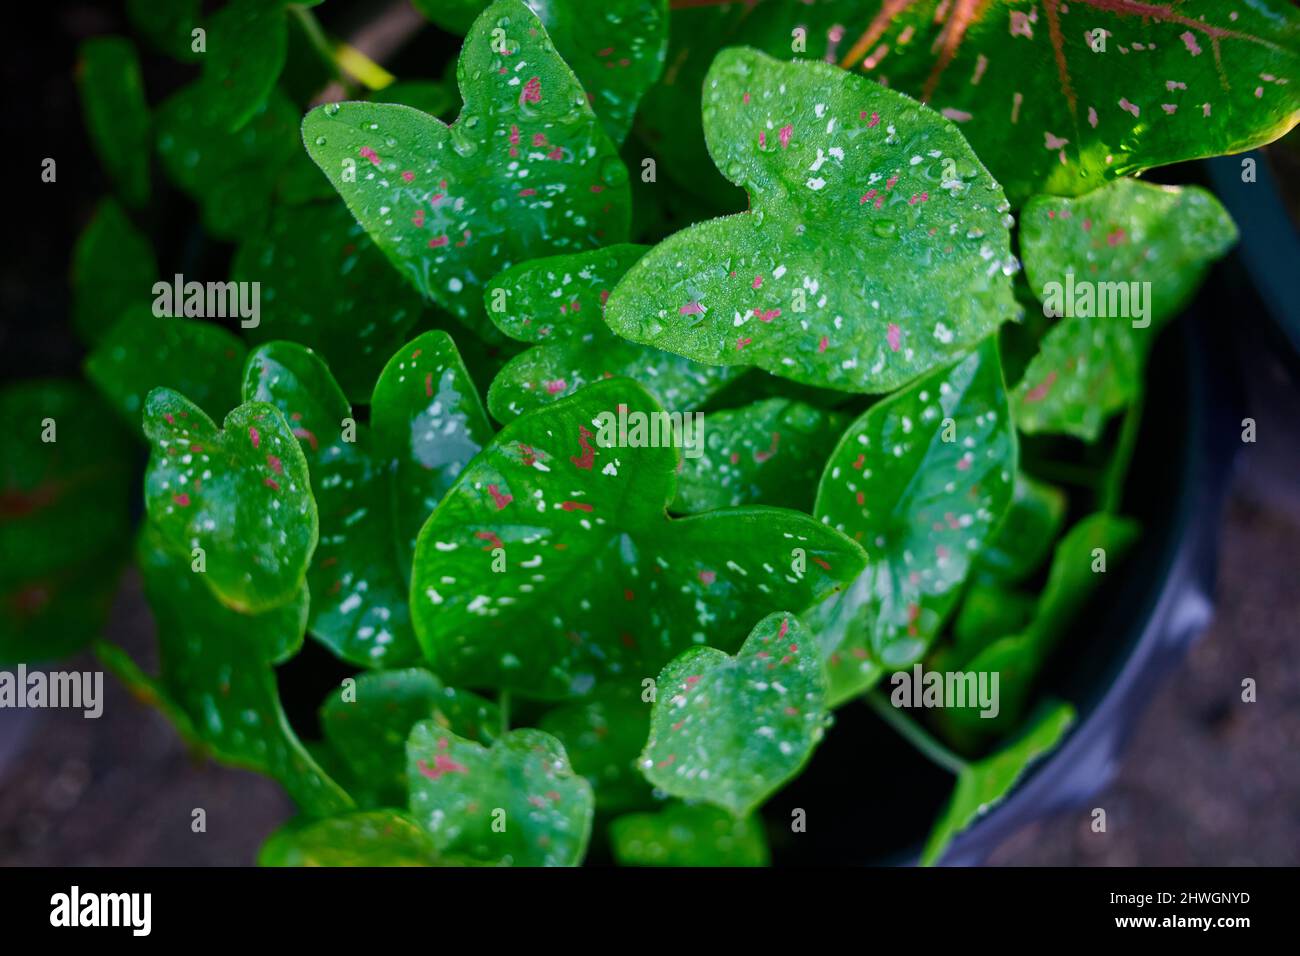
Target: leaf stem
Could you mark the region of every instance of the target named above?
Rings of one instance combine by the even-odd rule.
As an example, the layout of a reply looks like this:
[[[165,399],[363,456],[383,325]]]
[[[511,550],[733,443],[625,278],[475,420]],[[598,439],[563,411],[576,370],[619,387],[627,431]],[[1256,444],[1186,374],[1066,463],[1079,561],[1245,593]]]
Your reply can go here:
[[[875,691],[865,694],[865,701],[876,713],[883,720],[936,765],[956,775],[967,769],[967,762],[941,743],[918,723]]]
[[[393,76],[355,47],[343,42],[332,42],[311,10],[299,4],[289,4],[287,8],[298,20],[310,44],[325,61],[341,74],[346,74],[371,90],[381,89],[393,82]]]
[[[1122,502],[1123,488],[1135,448],[1143,413],[1143,394],[1139,391],[1127,408],[1113,456],[1106,470],[1099,494],[1099,510],[1109,513],[1117,512]]]

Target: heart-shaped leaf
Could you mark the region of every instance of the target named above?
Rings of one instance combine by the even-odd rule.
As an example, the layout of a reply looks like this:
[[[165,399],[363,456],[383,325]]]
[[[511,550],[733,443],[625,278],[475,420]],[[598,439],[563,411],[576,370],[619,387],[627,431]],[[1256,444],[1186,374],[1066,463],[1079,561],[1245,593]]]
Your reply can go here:
[[[605,326],[602,314],[611,289],[648,247],[624,244],[591,251],[529,260],[508,269],[489,283],[484,297],[489,316],[504,333],[521,341],[542,343],[509,361],[493,381],[488,396],[489,410],[501,422],[568,396],[591,381],[620,376],[639,380],[666,407],[679,411],[692,411],[739,374],[740,370],[707,366],[660,350],[619,339]]]
[[[587,90],[591,104],[612,141],[621,143],[629,130],[639,99],[662,71],[668,36],[668,0],[525,0],[534,14],[538,16],[558,51]],[[412,0],[417,9],[441,27],[455,33],[465,33],[486,4],[484,0]]]
[[[203,560],[202,580],[220,602],[236,611],[257,612],[282,604],[298,594],[318,538],[318,519],[306,461],[289,424],[275,407],[263,402],[247,402],[228,413],[221,429],[196,405],[174,391],[161,387],[150,392],[144,404],[144,430],[152,450],[145,486],[145,505],[164,547],[185,562]]]
[[[439,852],[465,855],[480,861],[522,866],[569,866],[581,863],[590,837],[594,803],[590,783],[572,771],[562,745],[551,735],[532,729],[513,730],[496,740],[490,747],[458,737],[429,720],[414,725],[406,748],[411,812],[432,836]]]
[[[906,667],[921,656],[956,603],[973,560],[997,528],[1011,503],[1017,463],[1017,444],[1008,409],[995,340],[991,337],[969,356],[872,406],[843,434],[823,473],[814,513],[830,526],[849,535],[867,548],[868,569],[850,588],[815,610],[806,618],[828,657],[832,704],[838,704],[871,686],[885,668]]]
[[[696,513],[719,508],[761,503],[810,512],[826,457],[848,420],[846,415],[828,411],[800,402],[775,397],[736,409],[708,413],[703,453],[698,457],[684,457],[672,510],[681,513]]]
[[[145,397],[154,387],[165,387],[190,397],[210,415],[220,415],[239,403],[241,372],[247,349],[239,339],[215,323],[181,317],[157,317],[147,308],[131,309],[111,328],[85,362],[85,373],[133,428],[140,432]]]
[[[258,865],[272,867],[365,867],[436,866],[437,853],[430,835],[404,812],[387,809],[356,812],[314,821],[292,822],[282,827],[270,836],[259,851]]]
[[[209,106],[231,133],[241,129],[268,99],[285,64],[288,39],[285,0],[232,0],[208,20],[207,48],[203,60],[204,70],[200,84]]]
[[[539,727],[557,738],[564,747],[575,771],[588,779],[594,789],[597,808],[604,812],[616,812],[644,807],[653,802],[651,791],[636,765],[649,731],[650,706],[630,687],[620,686],[593,695],[589,698],[552,709],[542,717]]]
[[[74,248],[72,270],[73,302],[73,324],[82,339],[91,344],[97,342],[130,308],[148,308],[152,301],[152,287],[158,276],[158,265],[150,241],[135,228],[120,205],[112,198],[101,200],[93,217],[79,237]]]
[[[625,240],[629,219],[627,172],[591,110],[580,84],[556,52],[539,20],[518,0],[497,0],[475,22],[462,51],[457,77],[466,105],[451,128],[418,110],[394,104],[349,102],[318,107],[302,120],[303,143],[375,242],[417,290],[477,330],[491,329],[482,312],[483,283],[510,264],[544,252],[582,249]]]
[[[822,736],[829,718],[826,677],[816,640],[790,612],[775,612],[759,622],[734,657],[712,647],[692,648],[671,662],[659,676],[648,741],[641,759],[641,770],[652,784],[673,796],[715,804],[742,818],[801,770]]]
[[[782,58],[795,56],[832,62],[922,100],[955,121],[1017,205],[1036,192],[1070,195],[1085,192],[1111,178],[1185,160],[1244,150],[1279,137],[1294,125],[1300,102],[1293,78],[1300,68],[1300,14],[1284,0],[1264,0],[1246,7],[1227,7],[1212,0],[1159,4],[1130,0],[1083,0],[1077,3],[979,3],[944,0],[820,0],[816,4],[735,3],[698,10],[674,8],[669,66],[660,82],[647,93],[640,116],[669,176],[703,191],[712,185],[698,125],[700,79],[709,60],[723,45],[750,45]]]
[[[732,509],[671,521],[664,510],[673,497],[677,459],[664,413],[642,388],[623,378],[592,383],[575,395],[509,423],[467,467],[420,533],[412,583],[412,617],[427,659],[441,676],[461,686],[501,686],[548,699],[586,695],[602,678],[649,676],[685,647],[706,640],[724,649],[738,646],[753,615],[784,607],[803,608],[857,576],[864,564],[860,547],[805,515],[774,508]]]
[[[769,864],[770,856],[761,820],[753,816],[738,818],[723,810],[705,805],[689,805],[673,802],[660,812],[624,815],[614,820],[610,827],[610,838],[615,858],[620,865],[651,866],[763,867]]]
[[[159,682],[175,705],[187,715],[194,731],[223,761],[270,775],[279,781],[305,814],[322,817],[351,809],[351,799],[313,760],[294,732],[281,708],[273,664],[292,656],[301,645],[309,601],[306,586],[301,586],[291,600],[260,614],[241,614],[216,600],[186,557],[174,557],[157,528],[147,526],[140,540],[139,557],[147,596],[157,624],[161,667]]]
[[[124,201],[133,208],[147,204],[150,192],[151,117],[145,98],[138,56],[132,43],[124,37],[108,36],[89,39],[80,47],[77,71],[78,89],[89,135],[101,161]]]
[[[469,739],[491,744],[502,721],[496,705],[472,693],[444,686],[431,672],[418,668],[359,674],[354,684],[329,694],[320,711],[323,735],[359,784],[381,805],[403,805],[407,796],[406,743],[412,727],[421,720],[432,720],[438,727]]]
[[[227,131],[225,117],[199,82],[180,90],[159,107],[156,116],[157,149],[170,179],[199,205],[204,228],[216,238],[237,241],[264,230],[279,178],[299,149],[296,133],[298,111],[283,93],[275,89],[236,134]]]
[[[0,393],[0,430],[6,437],[0,472],[0,664],[52,660],[72,652],[92,640],[101,629],[116,587],[130,532],[127,504],[131,493],[133,456],[129,436],[87,386],[72,381],[32,380],[7,385]]]
[[[1048,331],[1015,391],[1016,422],[1024,432],[1064,432],[1093,442],[1109,416],[1137,396],[1147,353],[1158,329],[1186,305],[1212,263],[1235,243],[1237,232],[1231,218],[1213,195],[1197,187],[1169,187],[1122,179],[1074,200],[1039,195],[1026,204],[1021,223],[1020,244],[1029,286],[1044,304],[1044,313],[1064,316]]]
[[[1007,583],[1019,582],[1034,572],[1047,556],[1062,527],[1067,505],[1066,497],[1060,489],[1035,480],[1022,472],[1016,475],[1012,500],[1005,519],[995,534],[978,556],[977,571],[983,577]]]
[[[634,266],[608,299],[605,319],[619,335],[713,365],[755,365],[797,382],[856,392],[888,392],[963,351],[1018,314],[1010,277],[1014,273],[1004,196],[951,122],[897,93],[819,62],[782,63],[752,49],[727,49],[718,56],[706,77],[704,119],[711,152],[723,173],[750,193],[750,212],[693,225],[663,242]]]
[[[922,865],[933,865],[939,861],[955,836],[1007,796],[1036,759],[1055,749],[1074,720],[1074,709],[1067,703],[1057,703],[1035,720],[1018,740],[989,757],[966,765],[959,773],[957,783],[949,802],[930,834],[921,857]]]
[[[232,265],[231,278],[236,282],[260,282],[261,310],[259,325],[246,331],[249,340],[259,343],[278,339],[298,342],[319,352],[337,374],[345,395],[356,401],[366,401],[385,362],[404,341],[424,306],[418,296],[402,281],[342,204],[334,200],[303,205],[276,204],[266,230],[256,233],[240,246]]]

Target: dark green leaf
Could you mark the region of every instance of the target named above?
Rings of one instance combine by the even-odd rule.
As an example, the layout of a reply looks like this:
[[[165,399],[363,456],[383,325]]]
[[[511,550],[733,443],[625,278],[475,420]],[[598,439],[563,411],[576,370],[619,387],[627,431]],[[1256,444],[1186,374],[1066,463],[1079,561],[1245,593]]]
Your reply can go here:
[[[675,802],[658,813],[629,814],[615,819],[609,828],[614,857],[620,865],[657,866],[763,867],[769,864],[770,856],[761,820],[753,816],[738,818],[718,808],[702,805],[688,805]]]
[[[671,662],[659,676],[649,738],[640,762],[648,781],[672,796],[715,804],[742,818],[747,815],[802,769],[822,736],[829,719],[826,676],[815,637],[789,612],[776,612],[759,621],[735,657],[711,647],[692,648]]]
[[[1034,572],[1046,557],[1062,526],[1067,503],[1064,493],[1056,487],[1034,480],[1021,472],[1016,475],[1013,498],[1005,519],[996,533],[979,555],[976,569],[981,576],[1007,583],[1016,583]]]
[[[951,122],[899,94],[820,62],[783,63],[751,49],[729,49],[718,55],[706,79],[704,121],[710,149],[724,175],[750,192],[751,211],[694,225],[667,239],[633,266],[608,299],[605,319],[620,336],[715,365],[754,365],[801,383],[857,392],[888,392],[969,348],[1018,313],[1010,278],[1017,266],[1010,250],[1006,199]]]
[[[203,59],[204,70],[201,83],[208,105],[226,130],[233,132],[243,128],[268,99],[285,64],[287,49],[287,24],[284,0],[232,0],[208,21],[207,47]]]
[[[306,461],[290,426],[276,407],[262,402],[247,402],[228,413],[221,429],[196,405],[174,391],[158,387],[146,397],[143,420],[152,453],[145,483],[145,505],[163,546],[186,565],[197,558],[193,550],[201,547],[206,568],[201,580],[220,602],[236,611],[255,612],[269,609],[292,599],[300,589],[318,537],[318,519]]]
[[[239,403],[241,372],[246,350],[241,340],[215,323],[181,317],[156,317],[151,310],[141,307],[129,311],[112,327],[85,361],[86,377],[99,388],[128,423],[137,431],[142,431],[141,415],[146,395],[155,387],[166,387],[188,396],[211,416],[220,416]]]
[[[132,307],[151,307],[153,286],[158,277],[158,267],[150,241],[135,228],[120,205],[114,199],[104,199],[99,204],[93,217],[79,237],[74,248],[72,271],[73,301],[73,323],[82,340],[94,344]]]
[[[1022,216],[1020,242],[1029,286],[1044,304],[1044,312],[1064,316],[1049,331],[1015,391],[1016,424],[1027,433],[1063,432],[1094,441],[1107,417],[1134,399],[1140,387],[1145,358],[1156,333],[1194,294],[1210,264],[1225,253],[1236,240],[1236,227],[1216,197],[1197,187],[1167,187],[1123,179],[1074,200],[1039,195],[1027,203]]]
[[[106,36],[88,40],[80,47],[77,74],[78,88],[88,132],[100,159],[123,199],[129,206],[138,207],[147,203],[150,194],[151,118],[145,98],[139,61],[133,44],[124,37]]]
[[[437,855],[432,838],[404,812],[384,809],[358,812],[302,823],[295,821],[282,827],[270,836],[259,851],[258,865],[272,867],[366,867],[427,866],[436,865]]]
[[[1056,747],[1074,720],[1074,709],[1066,703],[1057,703],[1032,724],[1018,740],[989,757],[969,764],[961,770],[951,800],[931,832],[921,857],[922,865],[933,865],[940,860],[953,838],[1008,795],[1033,762]]]
[[[199,25],[201,0],[127,0],[126,7],[128,16],[135,30],[142,34],[159,50],[179,60],[190,61],[196,59],[198,55],[193,49],[194,38],[192,32]]]
[[[476,21],[462,51],[457,77],[466,105],[451,128],[418,110],[396,104],[364,103],[329,104],[312,111],[303,121],[303,143],[376,243],[415,288],[477,330],[491,329],[482,312],[483,283],[513,262],[549,252],[583,249],[626,239],[629,218],[627,172],[590,109],[581,86],[555,50],[537,18],[518,0],[498,0]],[[493,30],[504,30],[506,54],[496,53]]]
[[[598,693],[587,699],[558,707],[546,713],[540,721],[540,728],[556,737],[564,747],[576,772],[587,778],[594,789],[596,806],[604,812],[616,812],[644,807],[652,801],[650,788],[635,765],[649,733],[650,703],[642,701],[634,686],[620,686],[611,691]]]
[[[375,92],[371,101],[398,104],[408,106],[435,117],[441,117],[453,115],[459,106],[459,98],[454,88],[438,81],[408,81],[393,83]]]
[[[413,727],[407,746],[411,814],[430,832],[439,852],[464,855],[480,861],[522,866],[569,866],[581,863],[590,837],[593,812],[593,793],[587,780],[573,772],[561,744],[549,734],[533,729],[514,730],[496,740],[490,748],[448,732],[432,721],[422,721]]]
[[[727,650],[739,645],[753,616],[784,607],[803,608],[857,576],[864,562],[860,547],[805,515],[774,508],[731,509],[670,521],[664,510],[674,496],[677,455],[672,447],[646,446],[665,415],[645,390],[622,378],[593,383],[572,397],[509,423],[462,473],[420,534],[412,583],[412,617],[427,658],[442,677],[462,686],[503,686],[548,699],[585,695],[601,680],[649,677],[684,648],[705,640]],[[623,441],[616,432],[623,406],[631,427]]]
[[[694,513],[749,504],[770,504],[811,513],[817,486],[828,454],[847,421],[847,416],[800,402],[774,398],[736,409],[706,413],[706,434],[702,456],[684,458],[672,511]]]
[[[921,656],[951,611],[974,559],[998,527],[1012,499],[1018,453],[994,337],[968,356],[872,406],[845,432],[828,463],[819,486],[815,514],[832,527],[845,532],[867,548],[868,569],[849,589],[815,610],[806,619],[828,655],[832,703],[837,704],[869,688],[886,668],[906,667]]]

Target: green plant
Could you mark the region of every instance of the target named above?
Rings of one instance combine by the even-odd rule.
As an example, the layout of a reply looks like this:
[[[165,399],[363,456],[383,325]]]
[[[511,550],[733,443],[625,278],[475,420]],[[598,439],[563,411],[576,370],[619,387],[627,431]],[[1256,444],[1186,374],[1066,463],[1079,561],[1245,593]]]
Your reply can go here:
[[[1216,5],[1189,0],[1174,12],[1133,3],[900,3],[722,4],[672,11],[664,0],[416,3],[439,26],[466,34],[453,79],[399,82],[326,36],[308,3],[236,0],[203,21],[197,4],[127,4],[148,42],[197,66],[195,80],[151,111],[134,45],[120,36],[88,42],[79,74],[88,130],[113,186],[76,244],[72,323],[87,345],[89,382],[24,382],[0,392],[0,419],[9,435],[0,491],[0,663],[51,659],[92,641],[106,666],[170,715],[195,749],[279,779],[301,814],[265,843],[264,864],[579,864],[593,839],[626,864],[764,864],[770,858],[759,807],[809,761],[838,708],[863,699],[958,779],[924,852],[928,862],[1068,732],[1073,709],[1037,695],[1036,678],[1101,578],[1139,535],[1118,509],[1152,342],[1235,239],[1234,225],[1210,193],[1124,178],[1152,167],[1269,142],[1295,123],[1300,23],[1288,4],[1261,0],[1219,25]],[[260,290],[260,309],[213,312],[203,286],[158,314],[159,261],[140,212],[169,187],[189,196],[208,237],[233,244],[231,280]],[[161,670],[153,677],[97,635],[128,554],[134,458],[149,449],[135,557],[158,628]],[[1001,675],[998,712],[946,708],[922,724],[885,700],[890,675],[920,663],[928,670]],[[322,741],[303,742],[281,708],[276,672],[310,637],[357,671],[321,704]],[[351,97],[306,111],[300,107],[329,81]],[[1096,56],[1125,57],[1133,69],[1078,67]],[[150,138],[167,180],[150,176]],[[889,85],[870,81],[888,55]]]

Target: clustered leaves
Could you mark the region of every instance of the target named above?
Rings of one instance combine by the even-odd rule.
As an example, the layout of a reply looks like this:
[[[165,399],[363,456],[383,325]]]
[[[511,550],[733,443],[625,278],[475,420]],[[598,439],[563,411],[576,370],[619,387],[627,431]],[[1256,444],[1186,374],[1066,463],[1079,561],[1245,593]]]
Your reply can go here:
[[[922,854],[931,863],[1070,731],[1074,707],[1048,698],[1040,675],[1070,653],[1073,622],[1140,531],[1116,510],[1153,341],[1235,239],[1235,227],[1210,193],[1122,178],[1162,164],[1267,142],[1295,122],[1298,15],[1279,0],[1262,0],[1232,16],[1198,0],[1167,10],[1124,1],[1044,6],[928,2],[687,5],[669,14],[665,0],[419,0],[419,11],[465,40],[451,81],[393,77],[325,40],[310,4],[233,0],[205,17],[197,1],[131,0],[127,10],[149,47],[191,64],[192,82],[153,104],[135,45],[120,36],[87,42],[77,72],[87,130],[110,187],[73,250],[72,325],[87,345],[86,384],[33,380],[0,392],[0,420],[11,439],[0,475],[0,663],[55,658],[94,639],[131,549],[130,488],[145,490],[135,552],[158,631],[160,670],[150,676],[110,643],[95,648],[138,696],[159,705],[195,749],[279,779],[301,812],[264,844],[263,865],[576,865],[594,842],[626,865],[767,865],[766,801],[812,759],[834,716],[912,666],[1000,675],[1000,713],[945,708],[908,733],[945,739],[957,785]],[[209,311],[201,296],[161,311],[155,283],[180,286],[199,265],[149,238],[146,212],[173,188],[189,198],[206,239],[229,254],[231,281],[258,290],[258,315]],[[319,741],[303,741],[281,706],[278,669],[311,638],[352,674],[323,697]],[[1142,285],[1142,317],[1089,310],[1064,289]],[[1106,473],[1068,492],[1049,478],[1085,447]]]

